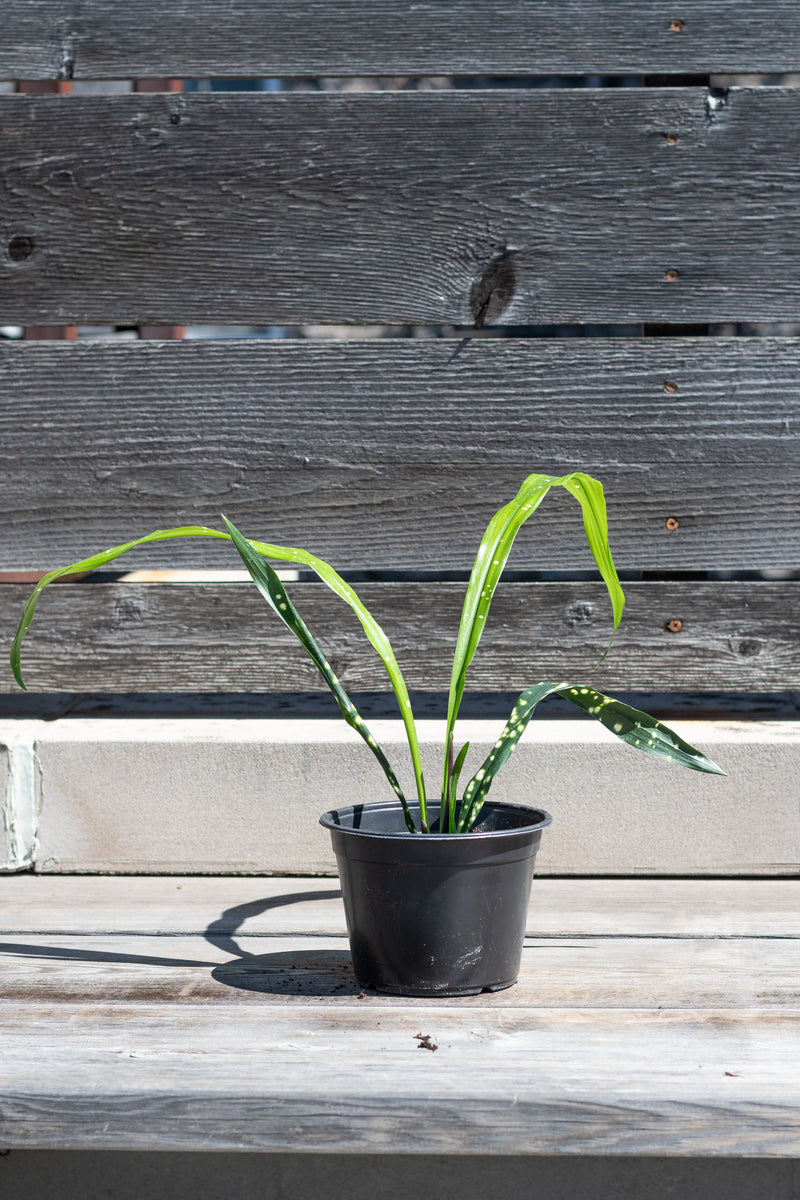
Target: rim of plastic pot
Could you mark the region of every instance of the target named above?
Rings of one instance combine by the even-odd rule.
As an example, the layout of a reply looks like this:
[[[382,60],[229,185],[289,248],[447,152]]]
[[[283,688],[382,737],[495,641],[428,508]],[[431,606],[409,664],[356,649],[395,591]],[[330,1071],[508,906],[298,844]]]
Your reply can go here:
[[[455,839],[490,840],[506,838],[510,835],[538,832],[553,823],[553,817],[546,810],[525,805],[495,801],[485,801],[482,812],[487,815],[494,813],[500,815],[520,815],[520,821],[498,829],[473,829],[469,834],[442,832],[422,834],[418,832],[411,833],[405,825],[400,802],[392,800],[385,800],[362,804],[352,805],[330,810],[320,817],[319,824],[333,832],[365,838],[384,839],[424,838],[425,842],[449,842]],[[403,827],[396,830],[372,830],[351,824],[343,824],[341,818],[353,816],[357,813],[362,814],[397,813]],[[429,816],[438,816],[441,805],[428,805]],[[413,816],[419,816],[419,803],[408,804]]]

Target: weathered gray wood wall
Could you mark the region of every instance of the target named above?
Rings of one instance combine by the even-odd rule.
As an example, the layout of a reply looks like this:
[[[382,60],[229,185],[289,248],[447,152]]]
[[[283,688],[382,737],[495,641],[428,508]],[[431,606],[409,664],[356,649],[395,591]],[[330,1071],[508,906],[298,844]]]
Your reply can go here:
[[[773,0],[753,6],[724,0],[696,0],[672,9],[654,0],[607,0],[600,6],[581,0],[494,0],[435,0],[410,6],[402,0],[340,0],[334,7],[319,0],[295,0],[290,6],[277,0],[174,0],[168,7],[151,0],[93,0],[80,6],[57,0],[27,0],[5,5],[0,53],[0,75],[9,78],[121,78],[145,76],[242,77],[309,75],[488,74],[511,75],[552,74],[778,71],[797,70],[800,59],[800,12],[794,0]]]
[[[594,686],[648,692],[656,689],[773,691],[797,688],[800,636],[797,625],[797,584],[764,582],[728,583],[626,583],[628,606],[611,654],[599,670],[593,669],[608,644],[612,622],[604,587],[595,584],[511,583],[500,585],[481,647],[468,676],[474,690],[521,689],[530,685],[532,669],[545,678],[591,677]],[[235,692],[321,690],[318,675],[293,638],[272,616],[255,590],[246,584],[142,585],[117,583],[91,586],[60,585],[44,595],[23,656],[26,682],[37,690]],[[374,583],[358,585],[359,594],[389,634],[410,688],[447,691],[464,584]],[[319,585],[291,584],[290,591],[347,689],[389,690],[387,676],[348,609]],[[0,616],[0,635],[8,646],[29,586],[6,586],[8,607]],[[16,686],[4,678],[3,691]]]
[[[488,300],[485,316],[491,323],[781,320],[800,309],[800,221],[796,149],[800,139],[800,90],[776,88],[731,89],[725,101],[713,101],[705,88],[254,95],[0,96],[0,157],[5,165],[5,200],[0,239],[7,249],[0,278],[0,319],[25,323],[360,322],[472,324]]]
[[[306,544],[343,568],[469,570],[482,529],[497,506],[535,468],[555,473],[583,467],[605,479],[618,566],[626,571],[777,568],[800,561],[796,490],[800,440],[800,346],[795,339],[658,339],[474,339],[460,346],[453,339],[352,342],[208,341],[177,343],[0,344],[0,507],[8,515],[0,550],[0,567],[33,569],[74,558],[168,524],[219,524],[222,510],[256,537],[281,544]],[[530,570],[592,568],[592,558],[582,546],[580,509],[565,496],[552,496],[518,538],[510,566]],[[239,565],[238,557],[215,542],[158,543],[136,551],[122,566]]]
[[[800,320],[800,91],[789,87],[670,87],[260,95],[0,96],[0,130],[5,202],[0,218],[0,323],[453,323],[695,322]],[[629,613],[602,682],[618,687],[766,689],[800,687],[796,579],[720,580],[707,573],[798,569],[798,343],[793,339],[671,338],[410,343],[0,345],[0,501],[5,517],[0,569],[43,569],[161,525],[216,521],[222,508],[254,536],[308,545],[343,568],[466,570],[485,519],[530,470],[588,469],[607,481],[614,551],[631,579]],[[776,0],[755,10],[707,0],[678,15],[647,3],[604,5],[601,21],[586,4],[421,5],[367,5],[175,4],[166,13],[143,1],[71,6],[46,1],[9,6],[0,53],[0,76],[21,78],[411,73],[481,74],[770,72],[800,70],[800,15],[795,5]],[[281,637],[264,622],[247,643],[241,622],[259,600],[213,584],[193,594],[189,641],[186,590],[106,584],[61,587],[31,637],[28,678],[37,688],[191,689],[313,686],[299,659],[264,668],[263,648]],[[498,600],[494,639],[475,666],[475,687],[517,686],[521,627],[547,670],[590,665],[605,644],[607,624],[596,588],[569,583],[509,585]],[[442,687],[457,614],[457,586],[386,582],[368,589],[421,689]],[[575,572],[590,566],[570,505],[549,501],[515,551],[515,567]],[[349,686],[382,686],[348,634],[333,632],[335,604],[303,583]],[[237,565],[218,547],[199,542],[152,549],[129,565]],[[7,585],[0,603],[0,636],[14,628],[22,588]],[[641,572],[691,574],[659,583],[636,578]]]

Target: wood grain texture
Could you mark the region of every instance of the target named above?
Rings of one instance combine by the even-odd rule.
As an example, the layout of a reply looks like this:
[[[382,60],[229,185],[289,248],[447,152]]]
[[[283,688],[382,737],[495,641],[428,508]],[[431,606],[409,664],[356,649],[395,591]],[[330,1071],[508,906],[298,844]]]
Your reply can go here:
[[[623,321],[796,320],[800,312],[800,226],[796,150],[800,127],[800,95],[795,88],[734,89],[713,109],[705,88],[500,91],[387,92],[371,94],[30,96],[0,96],[0,149],[5,167],[5,205],[0,240],[25,239],[0,260],[0,320],[23,324],[348,323],[472,323],[480,311],[488,323]]]
[[[345,937],[344,909],[337,879],[313,877],[129,876],[124,878],[93,875],[22,875],[0,880],[0,937],[124,936],[208,936],[216,946],[241,936],[265,939],[284,936]],[[559,879],[536,877],[526,929],[530,937],[627,938],[798,938],[798,884],[797,880]]]
[[[148,1003],[156,1006],[226,1004],[309,1008],[322,1002],[341,1009],[352,1008],[362,990],[354,978],[345,931],[337,937],[278,935],[265,938],[221,936],[212,931],[208,937],[176,935],[0,935],[0,1013],[5,1004],[35,1001],[57,1005],[65,998],[75,1003]],[[436,1000],[437,1006],[487,1015],[518,1010],[681,1010],[800,1009],[800,937],[719,939],[623,937],[527,938],[519,980],[509,992]],[[367,1011],[379,1006],[394,1010],[408,1008],[408,999],[369,995]]]
[[[594,584],[500,584],[479,652],[470,669],[468,684],[473,690],[522,690],[535,678],[591,678],[595,687],[636,691],[665,689],[769,691],[798,688],[798,583],[661,583],[626,584],[628,607],[608,660],[595,671],[610,636],[610,619],[604,587]],[[59,584],[44,594],[22,658],[26,682],[32,690],[105,691],[324,691],[317,672],[293,637],[272,615],[249,584],[156,585],[122,584]],[[464,589],[463,584],[360,584],[359,594],[389,635],[410,689],[447,691]],[[385,672],[349,609],[319,584],[294,584],[289,591],[347,690],[389,690]],[[2,587],[0,642],[9,646],[29,587],[9,584]],[[15,688],[9,669],[0,678],[0,690]],[[682,623],[677,633],[667,627],[675,619]]]
[[[800,346],[791,339],[471,340],[464,344],[445,339],[342,343],[252,342],[0,344],[0,508],[5,514],[0,567],[48,569],[154,529],[196,522],[218,527],[223,510],[252,537],[310,548],[342,569],[468,570],[488,518],[530,472],[584,469],[605,481],[613,549],[620,568],[666,570],[800,566],[796,487],[800,462]],[[578,569],[592,566],[575,504],[563,494],[551,495],[518,539],[509,565],[523,569]],[[228,546],[195,540],[143,547],[121,567],[239,566]]]
[[[504,993],[443,1002],[362,995],[352,980],[345,939],[313,933],[306,917],[339,902],[320,895],[330,880],[45,880],[16,878],[0,881],[10,913],[28,911],[28,930],[0,936],[3,1075],[0,1124],[4,1147],[208,1149],[495,1154],[797,1155],[800,1150],[799,1092],[794,1067],[798,1011],[797,966],[800,938],[780,924],[795,884],[776,883],[597,881],[533,884],[554,922],[552,935],[527,940],[520,983]],[[750,936],[753,910],[778,916],[777,936]],[[438,1047],[435,1054],[418,1050],[423,1033]],[[598,937],[598,910],[613,935]],[[56,924],[63,914],[74,927],[70,933]],[[35,1059],[47,1063],[47,1071],[31,1072]],[[187,932],[188,914],[202,926]]]
[[[672,13],[653,0],[617,0],[603,5],[601,18],[586,0],[569,0],[556,6],[543,1],[500,0],[490,6],[471,0],[416,4],[412,10],[398,0],[341,0],[334,9],[318,0],[299,0],[288,7],[272,0],[177,0],[166,9],[150,0],[131,0],[122,7],[113,0],[98,0],[78,7],[55,0],[28,0],[5,13],[0,76],[7,78],[121,78],[172,75],[197,77],[295,75],[501,74],[506,75],[742,71],[795,71],[800,69],[800,18],[791,0],[769,0],[758,6],[733,6],[726,0],[694,0],[679,32],[670,29]]]
[[[798,1156],[798,1085],[791,1065],[796,1049],[796,1013],[744,1009],[646,1012],[627,1010],[486,1011],[411,1004],[399,1008],[353,1000],[349,1006],[193,1005],[4,1003],[4,1085],[0,1122],[5,1147],[282,1150],[369,1152],[382,1149],[403,1153],[747,1155]],[[416,1033],[429,1033],[438,1052],[420,1052]],[[48,1063],[48,1071],[31,1077],[32,1057]]]

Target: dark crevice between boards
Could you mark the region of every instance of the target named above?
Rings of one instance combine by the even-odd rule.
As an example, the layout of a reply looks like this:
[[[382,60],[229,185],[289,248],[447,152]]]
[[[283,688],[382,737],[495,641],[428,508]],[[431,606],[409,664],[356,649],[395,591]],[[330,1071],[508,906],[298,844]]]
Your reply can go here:
[[[696,569],[676,568],[672,569],[620,568],[618,574],[622,583],[687,581],[736,583],[753,582],[800,582],[800,568],[782,568]],[[102,570],[65,576],[55,582],[54,586],[102,586],[110,584],[124,584],[133,588],[159,586],[222,584],[250,588],[250,580],[240,578],[240,572],[214,568],[214,579],[205,581],[203,569],[197,571],[197,580],[187,581],[183,570],[175,570],[177,580],[168,579],[169,567],[152,567],[157,579],[130,579],[130,570]],[[373,568],[351,569],[344,568],[338,573],[351,585],[367,583],[467,583],[471,572],[467,569],[395,569]],[[600,583],[602,578],[596,569],[587,568],[582,570],[536,569],[505,569],[503,576],[503,584],[552,583]],[[35,584],[45,572],[32,570],[0,570],[0,590],[5,585]],[[292,575],[293,582],[325,586],[314,572],[300,569]],[[681,523],[674,517],[668,517],[666,524],[667,529],[678,529]]]
[[[334,719],[340,721],[339,710],[328,692],[246,693],[40,693],[0,694],[0,719],[59,721],[65,717],[134,719],[147,717],[184,718]],[[695,693],[656,692],[652,693],[616,692],[617,697],[634,708],[656,712],[661,719],[796,721],[800,712],[800,692],[732,693],[720,692]],[[519,693],[467,691],[461,707],[461,719],[486,719],[504,722]],[[398,718],[397,706],[392,693],[376,691],[351,692],[352,699],[365,718]],[[412,691],[410,695],[416,718],[443,719],[447,709],[447,694],[439,691]],[[554,695],[537,710],[537,719],[586,720],[572,705]]]

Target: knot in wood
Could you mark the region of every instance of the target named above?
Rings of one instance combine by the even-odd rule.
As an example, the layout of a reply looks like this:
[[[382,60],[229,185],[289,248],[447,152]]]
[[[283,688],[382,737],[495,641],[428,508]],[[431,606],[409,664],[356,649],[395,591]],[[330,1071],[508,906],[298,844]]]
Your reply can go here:
[[[737,648],[740,655],[747,657],[752,657],[756,656],[760,653],[761,647],[760,642],[754,639],[743,639],[738,644]]]
[[[573,603],[569,608],[567,614],[567,621],[570,626],[584,625],[590,623],[593,615],[593,605],[586,601],[581,600]]]
[[[484,324],[496,320],[507,308],[514,296],[516,283],[512,252],[505,249],[491,259],[480,276],[473,282],[470,292],[469,302],[476,329],[480,329]]]
[[[10,240],[8,244],[8,254],[12,261],[23,261],[32,255],[35,247],[34,239],[27,235],[14,235]]]

